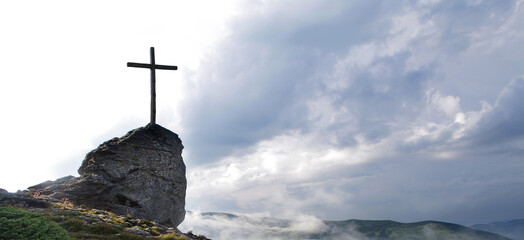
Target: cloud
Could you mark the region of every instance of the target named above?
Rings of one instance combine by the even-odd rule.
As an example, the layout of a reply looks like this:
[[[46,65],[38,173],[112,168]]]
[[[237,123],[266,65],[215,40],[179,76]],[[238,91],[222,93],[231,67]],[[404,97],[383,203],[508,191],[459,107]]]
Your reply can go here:
[[[249,6],[229,24],[231,34],[201,64],[198,74],[193,75],[193,97],[187,98],[182,123],[189,182],[188,207],[226,211],[267,212],[276,217],[286,217],[302,211],[325,219],[370,218],[412,221],[436,218],[453,222],[502,217],[517,216],[499,203],[504,202],[519,209],[514,203],[524,198],[524,192],[516,188],[524,179],[521,173],[522,133],[519,127],[523,116],[518,104],[522,95],[522,76],[521,61],[508,49],[522,49],[524,29],[515,23],[524,16],[519,1],[510,1],[499,4],[487,1],[452,2],[444,1],[409,1],[393,4],[386,1],[336,1],[281,4],[277,2],[263,1]],[[503,200],[509,193],[501,188],[512,189],[513,200]],[[458,208],[470,216],[460,216]],[[491,207],[502,210],[496,213]]]
[[[472,141],[478,142],[482,144],[496,145],[520,142],[524,136],[524,131],[521,126],[524,121],[524,110],[520,107],[520,103],[524,100],[524,77],[519,77],[514,79],[504,87],[497,99],[491,111],[487,112],[483,118],[478,122],[478,126],[471,135]]]

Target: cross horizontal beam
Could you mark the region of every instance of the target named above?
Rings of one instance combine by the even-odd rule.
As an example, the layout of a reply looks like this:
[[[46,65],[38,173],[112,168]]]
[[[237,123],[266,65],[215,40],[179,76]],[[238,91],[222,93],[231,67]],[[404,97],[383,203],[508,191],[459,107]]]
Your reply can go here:
[[[129,67],[145,68],[150,69],[151,75],[151,124],[156,124],[156,73],[156,69],[173,70],[178,70],[177,66],[161,65],[157,65],[155,62],[155,58],[154,49],[152,46],[150,49],[150,63],[148,64],[144,63],[140,63],[128,62],[127,65]]]
[[[142,68],[155,69],[172,70],[176,70],[178,69],[177,66],[161,65],[152,64],[136,63],[132,62],[128,62],[127,65],[127,67],[133,67]]]

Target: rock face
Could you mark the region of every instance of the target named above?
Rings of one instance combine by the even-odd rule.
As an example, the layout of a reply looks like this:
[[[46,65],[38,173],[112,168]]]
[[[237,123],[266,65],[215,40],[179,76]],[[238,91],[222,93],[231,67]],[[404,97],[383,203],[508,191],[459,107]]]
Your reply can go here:
[[[111,139],[87,154],[78,171],[80,178],[69,176],[53,181],[48,181],[29,188],[29,193],[36,197],[49,197],[57,199],[67,199],[73,203],[93,208],[109,210],[118,214],[129,215],[134,218],[143,218],[169,225],[178,226],[185,218],[185,200],[186,188],[185,165],[181,156],[183,147],[181,141],[176,134],[156,124],[150,124],[146,126],[130,131],[124,137]]]

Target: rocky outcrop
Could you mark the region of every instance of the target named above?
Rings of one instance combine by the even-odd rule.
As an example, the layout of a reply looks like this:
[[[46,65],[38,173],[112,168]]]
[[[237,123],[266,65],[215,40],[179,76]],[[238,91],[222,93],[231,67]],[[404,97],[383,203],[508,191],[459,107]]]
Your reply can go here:
[[[102,209],[137,218],[147,219],[172,226],[176,226],[184,220],[185,214],[185,197],[186,189],[185,166],[181,155],[183,147],[181,141],[176,134],[156,124],[151,124],[144,127],[133,130],[122,137],[109,140],[87,154],[78,171],[80,178],[69,176],[53,181],[48,181],[29,188],[29,194],[36,197],[48,197],[58,199],[66,199],[76,204],[98,209]]]

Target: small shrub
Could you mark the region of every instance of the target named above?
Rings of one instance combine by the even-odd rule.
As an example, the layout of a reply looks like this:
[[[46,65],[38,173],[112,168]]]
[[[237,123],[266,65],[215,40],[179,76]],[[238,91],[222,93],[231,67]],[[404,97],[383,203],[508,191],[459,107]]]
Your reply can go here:
[[[123,232],[122,234],[117,237],[119,238],[114,238],[112,239],[129,240],[147,240],[148,238],[144,236],[135,235],[131,233],[129,233]]]
[[[55,239],[60,240],[64,239],[68,240],[70,239],[65,229],[61,228],[58,224],[46,219],[40,215],[11,207],[0,207],[0,239],[10,239],[14,240],[23,239]]]
[[[84,228],[84,224],[83,220],[79,219],[71,218],[73,219],[69,219],[62,222],[61,225],[64,228],[68,231],[71,232],[78,232],[83,230]]]
[[[111,224],[102,223],[99,223],[89,226],[89,232],[95,234],[104,235],[120,233],[122,231],[118,227],[110,225]]]

